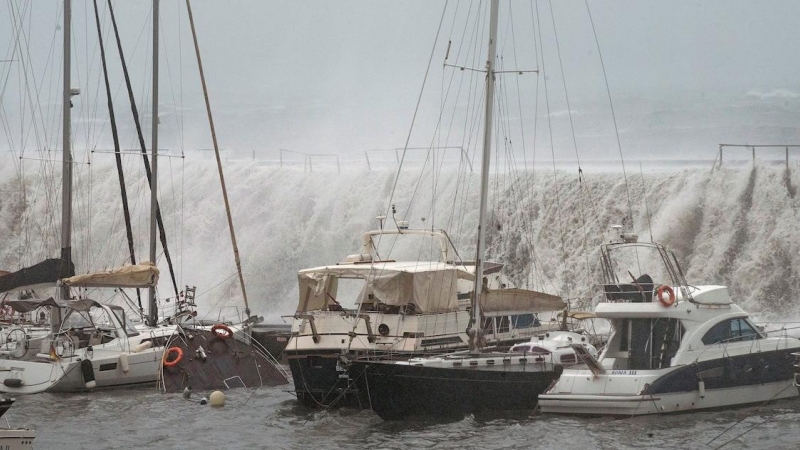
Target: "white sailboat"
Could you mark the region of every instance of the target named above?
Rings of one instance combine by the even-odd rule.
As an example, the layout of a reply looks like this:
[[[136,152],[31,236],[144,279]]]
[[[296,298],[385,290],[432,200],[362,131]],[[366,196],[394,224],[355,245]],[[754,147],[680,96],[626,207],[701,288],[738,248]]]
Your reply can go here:
[[[50,307],[51,328],[48,335],[17,341],[13,350],[5,353],[6,359],[0,360],[0,393],[29,394],[47,391],[54,392],[67,392],[104,387],[131,385],[154,382],[162,360],[166,339],[177,330],[174,325],[159,326],[156,322],[155,295],[154,290],[158,280],[158,270],[153,264],[139,264],[106,271],[60,279],[60,298],[38,301],[18,308]],[[71,48],[70,44],[71,0],[64,0],[63,141],[62,228],[62,245],[61,256],[45,274],[46,281],[54,281],[53,276],[75,275],[71,259],[72,188],[71,127]],[[135,328],[121,307],[102,304],[89,299],[71,299],[70,287],[147,287],[150,292],[150,320],[145,328]],[[157,149],[153,148],[152,196],[155,203]],[[151,259],[155,260],[155,214],[151,216]],[[159,46],[154,44],[154,87],[158,82],[157,63]],[[158,42],[157,37],[158,0],[154,0],[154,42]],[[154,119],[154,147],[157,143],[157,127]],[[157,89],[154,89],[153,103],[157,104]]]

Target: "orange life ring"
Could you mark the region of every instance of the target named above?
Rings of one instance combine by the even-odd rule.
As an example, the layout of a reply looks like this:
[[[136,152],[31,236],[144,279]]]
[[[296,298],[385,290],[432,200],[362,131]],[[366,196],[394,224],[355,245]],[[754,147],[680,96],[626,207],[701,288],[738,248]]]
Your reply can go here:
[[[171,347],[164,353],[163,362],[163,367],[171,367],[177,365],[181,360],[183,356],[183,350],[179,347]],[[173,354],[177,355],[170,361],[169,356]]]
[[[657,293],[657,297],[659,301],[663,306],[668,307],[672,306],[675,302],[676,299],[674,291],[670,286],[663,285],[658,288]],[[663,294],[666,290],[668,296],[665,300]]]
[[[211,331],[216,337],[223,339],[227,339],[233,336],[233,331],[229,327],[225,325],[220,323],[212,326]],[[219,332],[221,329],[222,333]]]

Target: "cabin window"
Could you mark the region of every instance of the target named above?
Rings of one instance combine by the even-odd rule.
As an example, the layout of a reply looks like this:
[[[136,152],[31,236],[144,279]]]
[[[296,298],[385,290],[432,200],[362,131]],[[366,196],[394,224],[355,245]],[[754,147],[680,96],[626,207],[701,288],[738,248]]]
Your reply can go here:
[[[537,327],[542,326],[536,315],[532,314],[522,314],[520,315],[515,315],[511,316],[512,321],[515,329]]]
[[[629,349],[628,346],[630,329],[628,319],[623,319],[620,329],[618,332],[620,335],[620,351],[626,351]]]
[[[560,356],[560,362],[562,363],[569,364],[573,364],[577,362],[577,358],[576,354],[572,353],[573,354],[564,354]]]
[[[684,334],[685,329],[678,319],[628,319],[628,327],[623,326],[623,333],[629,327],[629,337],[627,342],[629,349],[628,369],[640,370],[655,369],[669,367],[671,360],[677,352]]]
[[[733,319],[721,322],[715,325],[703,336],[702,341],[705,345],[711,345],[724,342],[743,341],[758,339],[762,336],[744,319]]]
[[[497,323],[497,333],[508,333],[510,328],[509,325],[509,317],[507,316],[496,317]]]

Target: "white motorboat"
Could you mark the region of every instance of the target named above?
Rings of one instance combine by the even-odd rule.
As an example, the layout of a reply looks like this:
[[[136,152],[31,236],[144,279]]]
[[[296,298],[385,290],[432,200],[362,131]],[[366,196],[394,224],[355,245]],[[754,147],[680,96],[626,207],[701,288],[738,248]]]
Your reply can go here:
[[[797,396],[799,391],[793,386],[792,353],[800,351],[800,340],[783,332],[773,336],[763,332],[738,305],[734,304],[725,286],[692,286],[687,283],[674,255],[659,244],[635,242],[635,237],[627,236],[623,242],[605,244],[602,249],[604,300],[596,306],[596,317],[610,320],[614,331],[599,358],[575,350],[587,365],[565,370],[558,381],[539,397],[540,410],[547,413],[626,416],[687,411],[756,403]],[[640,267],[643,275],[628,283],[620,283],[619,278]],[[644,264],[655,265],[656,272],[645,272]]]
[[[511,347],[510,353],[516,353],[545,355],[551,355],[554,362],[567,365],[577,363],[577,356],[575,351],[571,345],[576,344],[582,346],[588,353],[594,357],[598,356],[597,350],[590,342],[589,337],[580,333],[568,331],[552,331],[532,339],[528,342],[517,344]]]
[[[36,430],[25,428],[12,428],[5,414],[13,404],[15,400],[11,398],[0,397],[0,415],[5,421],[5,426],[0,425],[0,449],[7,450],[33,450],[33,442],[36,436]]]

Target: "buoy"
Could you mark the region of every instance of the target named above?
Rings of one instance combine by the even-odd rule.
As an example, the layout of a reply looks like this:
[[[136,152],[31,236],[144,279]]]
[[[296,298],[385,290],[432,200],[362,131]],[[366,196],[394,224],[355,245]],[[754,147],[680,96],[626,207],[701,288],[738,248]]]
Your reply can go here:
[[[215,391],[210,394],[210,402],[211,406],[220,407],[224,406],[225,402],[225,396],[223,392],[221,391]]]
[[[183,398],[186,399],[190,399],[192,392],[192,390],[190,386],[188,386],[184,389],[183,394]]]
[[[700,398],[704,398],[705,396],[705,384],[703,380],[700,380],[698,384],[698,389]]]
[[[206,405],[208,403],[208,399],[206,397],[202,397],[200,401],[201,406],[202,405]]]
[[[92,363],[89,359],[85,359],[81,361],[81,373],[82,373],[86,388],[89,389],[96,387],[96,383]]]
[[[120,367],[123,373],[126,374],[129,372],[129,364],[128,355],[124,353],[121,353],[119,357],[119,361]]]
[[[148,341],[144,341],[139,344],[133,348],[133,353],[138,353],[148,349],[152,347],[152,342],[153,341],[149,340]]]

